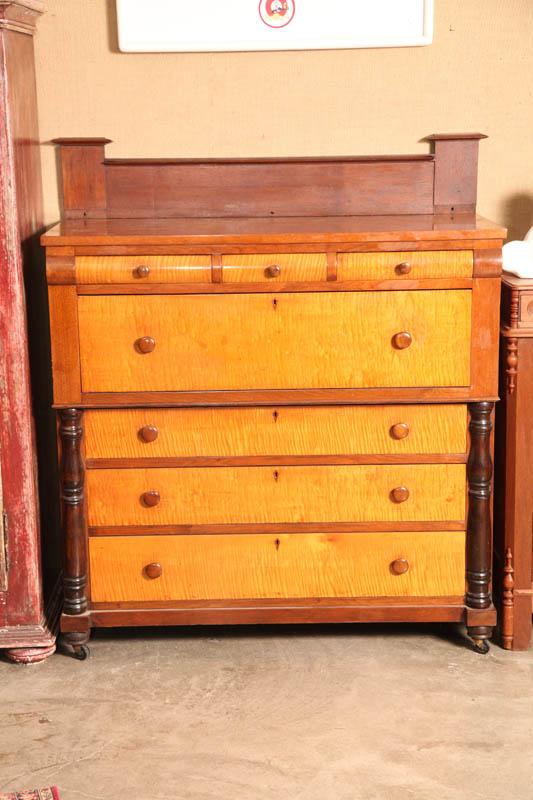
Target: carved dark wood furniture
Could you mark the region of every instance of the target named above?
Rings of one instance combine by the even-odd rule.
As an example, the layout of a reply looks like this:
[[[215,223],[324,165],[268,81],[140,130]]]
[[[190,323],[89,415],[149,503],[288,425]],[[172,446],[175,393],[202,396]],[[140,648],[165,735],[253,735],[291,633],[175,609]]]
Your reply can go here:
[[[496,618],[491,596],[491,429],[497,381],[501,246],[505,230],[475,216],[478,134],[431,136],[433,154],[363,158],[207,161],[105,159],[105,139],[59,139],[64,201],[64,221],[44,236],[51,311],[55,403],[60,419],[65,552],[65,604],[61,630],[81,658],[93,626],[237,623],[399,621],[465,622],[477,649],[484,653]]]
[[[24,663],[41,661],[55,651],[55,632],[59,615],[60,591],[57,546],[54,551],[54,522],[58,537],[56,486],[54,479],[54,420],[50,410],[51,392],[46,390],[49,356],[44,268],[39,238],[43,228],[41,185],[33,38],[35,25],[44,5],[36,0],[0,0],[0,384],[0,647],[9,660]],[[36,468],[35,419],[42,445],[51,434],[51,448],[40,476],[47,474],[53,488],[49,491],[43,479],[41,501],[47,543],[41,554],[39,504]],[[33,353],[37,368],[31,377],[37,401],[33,406],[31,401],[28,335],[28,318],[37,348]]]
[[[526,650],[531,642],[533,599],[533,344],[533,281],[504,274],[502,289],[501,401],[498,408],[496,501],[495,564],[500,612],[500,626],[501,642],[506,649]]]

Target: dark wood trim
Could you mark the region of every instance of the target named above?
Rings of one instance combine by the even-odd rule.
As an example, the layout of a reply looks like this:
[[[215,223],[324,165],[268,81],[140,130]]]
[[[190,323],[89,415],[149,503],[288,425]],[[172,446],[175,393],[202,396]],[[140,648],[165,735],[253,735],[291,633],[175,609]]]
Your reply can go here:
[[[102,139],[64,139],[53,141],[60,146],[60,157],[59,161],[61,180],[61,198],[63,211],[66,217],[84,218],[94,216],[105,217],[107,205],[106,171],[104,164],[104,155],[105,145],[110,140]]]
[[[89,612],[90,625],[94,627],[181,625],[300,624],[315,623],[450,622],[462,622],[464,617],[464,605],[424,605],[424,600],[421,598],[411,606],[406,604],[390,605],[381,605],[375,599],[371,605],[323,605],[274,607],[255,601],[256,605],[248,607],[234,607],[229,604],[226,608],[152,608],[117,610],[93,610]],[[72,618],[69,622],[72,626],[76,625],[76,618]]]
[[[473,609],[465,606],[465,610],[464,621],[468,628],[482,626],[491,628],[495,626],[497,621],[497,612],[495,606],[491,604],[490,606],[485,609]]]
[[[502,637],[502,645],[504,649],[513,650],[514,622],[514,577],[513,558],[511,548],[508,547],[505,556],[505,564],[503,569],[502,594],[502,621],[501,625]]]
[[[211,261],[211,278],[212,284],[222,284],[223,278],[222,259],[222,255],[219,253],[213,253]]]
[[[502,253],[500,248],[481,249],[474,250],[474,263],[473,276],[478,278],[481,277],[500,277],[502,273]]]
[[[466,403],[484,400],[497,401],[499,396],[479,396],[471,387],[419,387],[421,388],[353,389],[256,390],[189,392],[156,392],[86,393],[82,395],[80,406],[84,408],[113,407],[119,408],[128,407],[212,407],[217,406],[238,407],[242,406],[311,405],[343,405],[357,403],[372,405],[377,404],[401,404],[451,402]],[[56,403],[54,407],[58,409],[70,407],[68,403]]]
[[[320,214],[339,215],[358,215],[458,213],[475,213],[477,193],[477,165],[480,134],[444,134],[427,137],[434,154],[381,156],[223,159],[105,159],[105,138],[65,138],[53,140],[58,145],[63,187],[63,216],[72,219],[124,218],[255,217],[314,217]],[[204,180],[196,180],[198,168],[203,170]],[[270,191],[273,183],[277,188],[275,195]],[[303,190],[313,185],[313,192]]]
[[[404,279],[347,281],[341,282],[324,281],[304,282],[280,282],[275,284],[275,293],[342,292],[440,290],[459,289],[473,289],[473,280],[466,278],[447,278],[443,279],[409,280]],[[111,295],[208,294],[270,293],[274,292],[272,283],[189,283],[117,284],[79,284],[76,291],[80,295]],[[216,271],[216,264],[212,269]]]
[[[450,464],[467,463],[467,454],[412,454],[390,454],[380,455],[376,454],[356,455],[313,456],[301,455],[281,456],[269,455],[261,456],[223,457],[219,456],[207,457],[166,457],[138,458],[112,458],[86,459],[85,464],[87,469],[128,469],[151,468],[208,467],[240,466],[329,465],[374,464],[384,465],[397,464]]]
[[[327,253],[327,281],[337,281],[337,253],[333,251]]]
[[[500,640],[504,647],[512,647],[513,651],[526,650],[530,647],[532,627],[533,531],[532,523],[533,501],[533,485],[531,481],[533,430],[531,423],[531,413],[533,393],[533,340],[529,337],[521,337],[517,339],[519,366],[519,378],[512,394],[507,391],[507,368],[504,345],[500,365],[500,376],[502,399],[497,405],[495,503],[494,583],[499,609]],[[503,309],[503,319],[509,320],[511,314],[510,291]],[[508,288],[504,284],[503,293],[504,299]]]
[[[82,426],[83,411],[69,407],[59,412],[59,436],[61,444],[61,455],[60,470],[64,556],[63,584],[64,588],[64,611],[71,615],[82,614],[87,608],[86,586],[87,582],[87,538],[84,495],[84,480],[85,472],[81,454]]]
[[[433,161],[433,156],[429,154],[420,154],[408,155],[344,156],[271,157],[232,158],[105,158],[105,164],[110,165],[143,167],[147,165],[201,165],[205,164],[218,165],[230,165],[269,164],[275,165],[284,164],[320,164],[324,163],[331,164],[348,162],[349,163],[373,163],[390,162]],[[109,142],[113,140],[89,139],[72,140],[66,139],[53,139],[53,143],[72,142],[77,142],[81,144],[95,142]],[[488,137],[479,134],[479,139]]]
[[[232,609],[246,609],[253,605],[258,604],[263,607],[274,608],[318,608],[322,607],[335,608],[356,607],[361,606],[366,607],[378,601],[380,606],[413,606],[422,601],[423,606],[457,606],[464,610],[464,596],[437,596],[420,598],[412,597],[357,597],[335,598],[324,597],[314,598],[275,598],[261,599],[253,598],[245,599],[185,600],[142,602],[129,601],[125,602],[91,603],[88,611],[119,610],[170,609],[202,609],[206,610],[227,609],[230,605]]]
[[[353,252],[365,253],[372,252],[407,252],[456,251],[471,250],[475,253],[480,249],[488,252],[501,248],[502,239],[474,239],[475,231],[468,231],[468,238],[459,236],[455,239],[405,240],[390,241],[382,236],[369,241],[351,241],[345,237],[341,241],[337,237],[331,238],[331,234],[300,241],[293,236],[290,240],[279,242],[273,236],[271,242],[263,243],[263,237],[259,237],[260,241],[256,244],[244,244],[239,241],[212,245],[203,241],[192,244],[158,244],[154,236],[134,236],[124,237],[108,236],[107,244],[99,244],[97,236],[92,236],[93,242],[74,246],[47,244],[49,239],[59,239],[51,234],[44,234],[42,243],[47,245],[46,250],[48,254],[56,256],[103,256],[193,255],[273,254],[277,252],[318,253],[330,252],[332,247],[336,253]],[[478,235],[485,236],[487,232],[479,231]],[[500,237],[506,232],[501,228]],[[441,235],[436,230],[434,235]],[[63,226],[62,231],[68,230]]]
[[[444,141],[451,140],[455,141],[468,140],[480,140],[488,138],[487,135],[477,132],[463,132],[461,133],[444,133],[434,134],[424,137],[424,141]]]
[[[66,246],[75,248],[76,255],[105,254],[148,254],[146,247],[160,248],[159,254],[179,252],[186,254],[251,252],[251,248],[259,252],[275,252],[270,248],[278,248],[279,252],[324,251],[324,247],[337,250],[384,251],[418,249],[488,249],[500,247],[507,233],[506,229],[473,214],[455,215],[427,215],[399,214],[401,215],[281,218],[167,219],[143,219],[141,233],[139,219],[64,220],[44,233],[41,238],[42,246]]]
[[[243,523],[239,524],[155,525],[92,526],[87,530],[90,536],[182,535],[270,534],[275,533],[357,533],[380,532],[426,532],[430,535],[435,532],[465,531],[466,520],[459,521],[385,522],[376,521],[370,522],[353,522],[321,523],[312,522],[298,523]]]
[[[433,203],[435,213],[462,213],[475,211],[477,200],[477,181],[479,141],[487,137],[482,134],[435,134],[426,138],[432,143],[435,160],[434,195]]]
[[[76,283],[75,258],[73,254],[53,255],[47,252],[46,261],[46,273],[48,285],[70,285]]]
[[[506,375],[507,379],[506,384],[506,389],[508,394],[512,395],[515,391],[518,371],[518,339],[515,337],[505,339],[506,367]]]
[[[89,146],[111,144],[113,140],[103,137],[58,137],[51,140],[53,144],[84,147]]]
[[[486,609],[492,605],[491,588],[491,553],[492,537],[491,514],[491,488],[492,472],[491,443],[493,403],[484,401],[469,405],[470,419],[469,427],[471,443],[467,469],[468,485],[468,508],[466,562],[466,606],[475,609]],[[469,626],[469,633],[476,641],[490,638],[492,631],[489,626]]]

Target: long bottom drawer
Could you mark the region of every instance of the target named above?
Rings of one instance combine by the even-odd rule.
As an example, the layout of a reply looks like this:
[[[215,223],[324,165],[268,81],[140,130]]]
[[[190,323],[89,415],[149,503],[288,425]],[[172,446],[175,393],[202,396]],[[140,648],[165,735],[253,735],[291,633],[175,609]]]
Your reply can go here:
[[[89,540],[92,602],[105,602],[285,598],[397,597],[459,597],[464,595],[465,555],[465,532],[414,532],[407,533],[202,535],[95,537]]]

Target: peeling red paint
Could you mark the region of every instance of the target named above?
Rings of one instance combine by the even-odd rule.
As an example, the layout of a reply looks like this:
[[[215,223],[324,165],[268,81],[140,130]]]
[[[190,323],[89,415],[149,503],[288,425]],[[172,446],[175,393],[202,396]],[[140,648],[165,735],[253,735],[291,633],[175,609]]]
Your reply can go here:
[[[9,557],[6,592],[1,595],[4,603],[0,602],[0,628],[41,625],[43,617],[43,603],[40,579],[40,552],[38,495],[34,464],[35,446],[33,432],[21,237],[35,233],[40,220],[37,201],[23,188],[34,186],[33,194],[39,198],[40,174],[32,171],[35,165],[35,144],[38,139],[36,118],[31,96],[33,75],[33,36],[6,30],[0,18],[0,461],[2,481],[3,506],[8,518],[7,546]],[[7,646],[4,631],[0,631],[0,647]]]

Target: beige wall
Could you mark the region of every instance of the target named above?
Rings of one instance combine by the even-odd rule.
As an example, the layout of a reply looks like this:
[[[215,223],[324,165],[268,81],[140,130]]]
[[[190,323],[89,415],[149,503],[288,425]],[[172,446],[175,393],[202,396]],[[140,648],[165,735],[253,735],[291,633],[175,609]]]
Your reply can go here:
[[[429,47],[372,50],[209,54],[121,54],[116,47],[114,0],[47,0],[48,13],[41,19],[36,39],[40,127],[43,160],[46,219],[50,223],[58,217],[56,170],[54,148],[46,142],[57,136],[105,136],[113,140],[107,151],[111,156],[211,156],[353,154],[428,151],[418,139],[432,132],[482,131],[491,137],[481,143],[479,212],[509,226],[512,236],[522,235],[533,222],[533,0],[436,0],[435,43]]]

